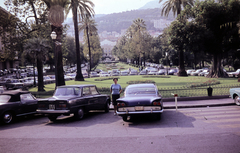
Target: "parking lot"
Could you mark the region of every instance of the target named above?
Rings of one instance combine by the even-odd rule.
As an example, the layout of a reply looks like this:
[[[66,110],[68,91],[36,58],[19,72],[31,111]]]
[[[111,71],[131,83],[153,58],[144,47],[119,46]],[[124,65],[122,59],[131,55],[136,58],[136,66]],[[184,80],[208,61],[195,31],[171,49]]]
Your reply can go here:
[[[45,116],[33,116],[20,118],[15,123],[7,125],[0,126],[0,144],[1,152],[19,152],[94,152],[171,152],[180,152],[187,153],[202,152],[235,153],[239,152],[240,148],[239,144],[240,136],[239,127],[240,129],[240,106],[232,106],[195,108],[183,109],[179,109],[178,112],[172,109],[165,110],[160,121],[153,120],[149,118],[142,117],[131,122],[126,122],[122,121],[121,117],[113,116],[113,112],[108,113],[98,112],[93,112],[89,114],[82,120],[77,121],[72,117],[61,117],[55,122],[50,122]]]

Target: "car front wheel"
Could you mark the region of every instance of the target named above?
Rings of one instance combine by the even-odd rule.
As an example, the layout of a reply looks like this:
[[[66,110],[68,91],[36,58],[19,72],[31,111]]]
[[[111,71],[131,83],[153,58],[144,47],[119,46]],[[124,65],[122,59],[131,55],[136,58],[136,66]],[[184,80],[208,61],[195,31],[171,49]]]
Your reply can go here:
[[[10,112],[5,112],[3,115],[2,119],[3,123],[8,124],[12,122],[13,118],[13,114]]]
[[[75,118],[79,120],[81,120],[84,116],[84,112],[83,108],[79,108],[75,114],[74,115]]]
[[[235,96],[234,101],[235,104],[239,106],[240,106],[240,103],[239,96]]]

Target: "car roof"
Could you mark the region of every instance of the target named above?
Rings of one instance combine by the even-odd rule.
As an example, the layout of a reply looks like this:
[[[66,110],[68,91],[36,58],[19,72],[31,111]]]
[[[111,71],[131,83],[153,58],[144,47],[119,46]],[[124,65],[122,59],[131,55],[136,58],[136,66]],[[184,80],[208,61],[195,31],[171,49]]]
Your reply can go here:
[[[83,87],[94,86],[96,85],[86,84],[84,85],[70,85],[60,86],[57,88],[62,88],[75,87]]]
[[[18,95],[22,94],[31,93],[29,91],[15,90],[9,90],[11,91],[6,91],[1,94],[2,95]]]

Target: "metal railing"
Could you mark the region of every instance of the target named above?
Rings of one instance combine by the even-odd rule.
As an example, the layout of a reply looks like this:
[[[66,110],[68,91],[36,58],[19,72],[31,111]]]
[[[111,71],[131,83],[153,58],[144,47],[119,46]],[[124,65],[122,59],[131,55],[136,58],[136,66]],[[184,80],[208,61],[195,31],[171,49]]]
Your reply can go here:
[[[177,94],[178,94],[179,97],[195,97],[208,96],[208,94],[207,90],[208,86],[203,86],[205,87],[200,87],[190,88],[186,87],[160,88],[158,89],[163,98],[169,98],[173,97],[172,93]],[[229,90],[232,88],[240,88],[240,84],[235,84],[233,85],[215,85],[210,87],[214,89],[213,90],[212,95],[214,96],[225,95],[229,95]],[[33,92],[33,96],[34,95],[38,98],[43,98],[50,97],[53,95],[53,91],[49,91],[51,92]],[[111,95],[110,90],[109,88],[98,88],[99,93],[104,94]],[[123,91],[125,90],[124,88]]]

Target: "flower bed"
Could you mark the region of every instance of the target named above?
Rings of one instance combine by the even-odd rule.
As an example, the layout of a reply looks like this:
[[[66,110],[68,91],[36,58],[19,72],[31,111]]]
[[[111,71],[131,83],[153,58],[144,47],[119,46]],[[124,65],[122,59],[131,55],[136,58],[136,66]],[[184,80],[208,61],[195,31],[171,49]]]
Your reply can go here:
[[[209,80],[204,82],[198,83],[191,83],[186,86],[186,87],[191,88],[197,87],[210,86],[220,84],[220,81],[216,80]]]
[[[128,81],[127,84],[135,84],[148,83],[155,83],[155,81],[151,80],[136,80],[132,81]]]

